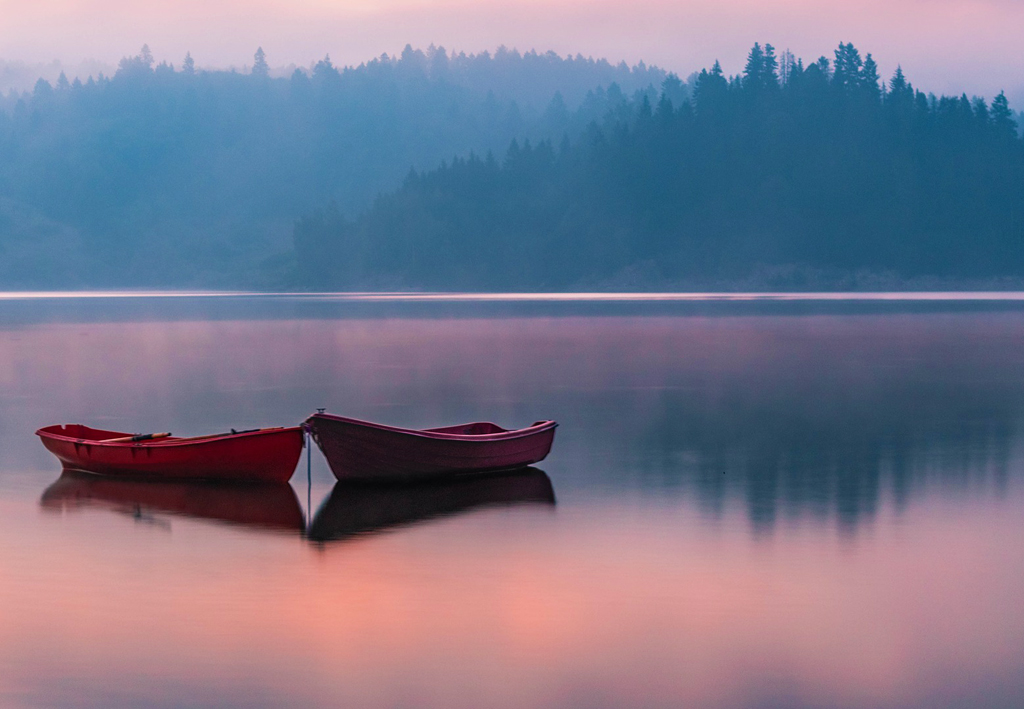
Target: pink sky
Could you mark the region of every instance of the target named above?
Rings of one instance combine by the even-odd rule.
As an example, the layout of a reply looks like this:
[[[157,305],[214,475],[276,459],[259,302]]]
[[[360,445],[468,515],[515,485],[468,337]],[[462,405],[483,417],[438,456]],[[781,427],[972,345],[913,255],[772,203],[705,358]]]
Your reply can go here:
[[[1020,41],[1024,18],[1024,4],[1016,0],[861,0],[855,3],[826,3],[819,0],[676,0],[637,0],[627,3],[610,0],[296,0],[155,0],[144,3],[131,0],[0,0],[0,59],[38,62],[59,59],[72,64],[88,58],[112,63],[148,42],[156,57],[178,63],[189,50],[201,66],[245,65],[259,44],[267,51],[272,65],[306,64],[328,53],[339,63],[358,63],[383,52],[396,53],[407,43],[424,47],[432,43],[470,52],[505,46],[620,59],[658,64],[683,75],[720,59],[728,72],[739,71],[746,51],[754,41],[765,41],[809,59],[831,52],[839,41],[853,41],[863,52],[872,51],[887,75],[899,61],[916,85],[936,92],[993,94],[1002,89],[1024,99],[1024,55]]]

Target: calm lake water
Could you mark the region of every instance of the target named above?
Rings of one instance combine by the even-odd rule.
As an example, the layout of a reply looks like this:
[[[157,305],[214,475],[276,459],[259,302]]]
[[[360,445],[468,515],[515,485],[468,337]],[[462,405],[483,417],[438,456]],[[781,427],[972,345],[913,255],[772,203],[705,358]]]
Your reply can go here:
[[[943,300],[787,301],[366,300],[322,297],[0,298],[0,707],[1022,707],[1024,696],[1024,302]],[[109,429],[189,435],[298,422],[317,409],[413,428],[485,420],[518,427],[546,417],[560,421],[552,455],[532,471],[411,489],[338,488],[316,450],[308,485],[305,455],[289,488],[252,489],[125,482],[66,476],[32,433],[43,424],[79,422]]]

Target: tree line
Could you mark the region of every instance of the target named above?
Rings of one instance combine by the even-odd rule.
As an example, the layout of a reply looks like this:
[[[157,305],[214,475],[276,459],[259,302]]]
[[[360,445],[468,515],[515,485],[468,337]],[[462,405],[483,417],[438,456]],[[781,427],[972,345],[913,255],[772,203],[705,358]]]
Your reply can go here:
[[[37,81],[33,90],[0,96],[0,283],[5,287],[62,287],[136,285],[253,287],[281,280],[280,254],[290,252],[293,225],[299,216],[331,201],[351,214],[366,208],[379,193],[397,188],[411,165],[428,170],[450,154],[503,149],[514,136],[537,140],[583,130],[577,123],[599,116],[626,95],[661,83],[668,74],[657,67],[613,65],[606,61],[506,49],[470,55],[433,47],[423,51],[407,47],[397,56],[383,55],[358,66],[337,66],[329,58],[279,77],[260,48],[247,72],[201,70],[190,54],[177,66],[156,62],[147,46],[137,54],[123,59],[112,76]]]
[[[841,43],[832,57],[809,62],[755,43],[741,75],[726,76],[718,63],[695,76],[691,91],[680,91],[678,78],[666,76],[660,90],[621,97],[578,135],[535,141],[514,140],[499,158],[489,151],[455,158],[430,171],[411,170],[399,190],[382,196],[355,220],[330,206],[309,213],[295,225],[293,285],[310,288],[418,287],[436,289],[495,289],[754,284],[759,287],[855,287],[871,278],[900,283],[931,277],[948,284],[1020,277],[1024,263],[1024,147],[1015,118],[1003,93],[991,99],[928,95],[912,86],[900,68],[883,82],[871,53],[864,56],[850,43]]]

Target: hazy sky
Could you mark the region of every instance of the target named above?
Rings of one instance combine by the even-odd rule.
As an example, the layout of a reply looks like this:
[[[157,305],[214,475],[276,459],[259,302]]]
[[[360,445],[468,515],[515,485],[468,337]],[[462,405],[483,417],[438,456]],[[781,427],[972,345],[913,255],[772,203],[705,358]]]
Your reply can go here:
[[[842,4],[810,0],[632,0],[332,0],[51,0],[0,0],[0,59],[37,62],[57,59],[73,63],[89,58],[112,63],[148,42],[156,57],[177,63],[190,50],[201,67],[249,64],[255,47],[262,44],[272,65],[306,64],[328,52],[337,63],[358,63],[383,52],[396,53],[407,43],[424,47],[432,43],[469,52],[505,46],[635,61],[642,59],[685,75],[720,58],[727,72],[739,71],[747,48],[755,41],[766,41],[808,59],[831,53],[839,41],[853,41],[863,52],[872,51],[887,76],[899,61],[917,86],[937,92],[978,93],[989,96],[1004,87],[1011,96],[1024,97],[1024,0],[859,0]]]

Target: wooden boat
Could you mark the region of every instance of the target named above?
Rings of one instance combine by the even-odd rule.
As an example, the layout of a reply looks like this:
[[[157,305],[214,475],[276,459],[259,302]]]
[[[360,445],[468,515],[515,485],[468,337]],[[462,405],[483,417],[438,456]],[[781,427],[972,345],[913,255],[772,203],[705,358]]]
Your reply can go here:
[[[480,422],[440,428],[417,430],[398,428],[318,412],[307,419],[308,426],[336,478],[381,480],[426,478],[465,473],[520,468],[540,461],[547,456],[551,448],[557,423],[549,420],[537,422],[524,429],[507,430],[489,422]]]
[[[338,481],[317,513],[307,534],[312,541],[322,542],[340,540],[445,516],[449,516],[477,509],[529,504],[554,506],[555,496],[551,481],[544,472],[535,468],[524,469],[477,476],[466,476],[450,479],[395,482]]]
[[[291,486],[286,483],[240,483],[216,481],[154,480],[127,479],[66,471],[41,495],[40,504],[45,510],[61,512],[78,510],[82,508],[99,508],[130,515],[143,519],[162,513],[229,524],[253,529],[270,530],[302,534],[306,527],[303,512]]]
[[[65,470],[76,470],[90,473],[128,477],[153,477],[170,480],[198,479],[244,481],[287,482],[294,472],[304,444],[302,427],[263,429],[180,439],[164,433],[138,437],[128,433],[96,429],[77,424],[45,426],[37,431],[45,447],[60,460]]]

